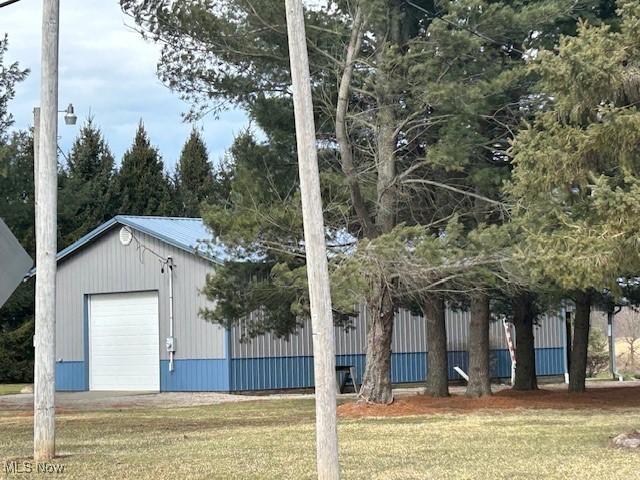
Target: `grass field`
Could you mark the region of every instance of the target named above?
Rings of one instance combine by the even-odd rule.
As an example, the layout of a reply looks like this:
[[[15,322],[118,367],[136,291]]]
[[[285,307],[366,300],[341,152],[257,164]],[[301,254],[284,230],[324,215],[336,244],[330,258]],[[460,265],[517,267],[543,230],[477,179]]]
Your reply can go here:
[[[466,413],[384,418],[341,419],[339,429],[343,478],[352,479],[640,479],[640,453],[609,449],[608,437],[640,426],[640,409],[606,410],[511,410],[504,413],[484,411]],[[314,479],[314,442],[313,403],[309,400],[274,400],[225,404],[193,408],[112,410],[99,412],[63,413],[58,416],[58,448],[65,473],[54,478],[183,479]],[[28,460],[31,451],[32,419],[27,413],[0,412],[0,462]]]
[[[27,386],[27,384],[0,384],[0,395],[4,395],[20,393],[21,389]]]

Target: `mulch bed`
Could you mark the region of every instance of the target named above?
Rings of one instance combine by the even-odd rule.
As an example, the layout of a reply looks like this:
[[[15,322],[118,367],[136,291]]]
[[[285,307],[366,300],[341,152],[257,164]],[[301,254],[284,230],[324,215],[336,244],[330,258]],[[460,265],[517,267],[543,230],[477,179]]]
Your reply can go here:
[[[447,398],[434,398],[430,396],[420,394],[398,398],[390,405],[371,405],[354,402],[344,403],[338,407],[338,416],[343,417],[373,417],[400,416],[442,413],[462,413],[483,410],[538,409],[599,409],[632,408],[640,407],[640,387],[626,387],[592,388],[581,394],[569,393],[567,391],[542,389],[532,392],[519,392],[508,389],[499,391],[490,397],[478,398],[468,398],[462,395],[453,395]]]

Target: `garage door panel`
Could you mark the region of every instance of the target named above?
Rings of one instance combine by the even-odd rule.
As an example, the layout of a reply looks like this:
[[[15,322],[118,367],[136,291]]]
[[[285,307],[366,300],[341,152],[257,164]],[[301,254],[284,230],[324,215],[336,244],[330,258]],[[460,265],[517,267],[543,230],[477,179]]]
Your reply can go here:
[[[128,322],[135,319],[140,320],[145,319],[149,312],[148,309],[151,305],[146,305],[146,311],[138,313],[136,312],[131,312],[123,305],[121,309],[111,312],[103,312],[98,309],[100,313],[94,316],[97,318],[108,318],[110,322],[115,323],[125,324],[129,324]],[[127,313],[123,317],[123,312]]]
[[[158,342],[158,338],[150,338],[146,335],[140,339],[134,331],[130,335],[117,335],[109,337],[104,336],[96,338],[94,338],[94,344],[99,346],[102,345],[127,345],[154,344]]]
[[[118,365],[106,364],[101,367],[99,375],[94,374],[94,380],[102,378],[111,376],[121,378],[123,375],[122,368]],[[155,373],[155,369],[147,367],[136,369],[136,374],[127,374],[125,378],[130,379],[136,377],[144,376],[146,380],[145,379],[145,383],[148,382],[148,375]]]
[[[137,343],[153,343],[157,342],[157,337],[149,335],[148,331],[141,331],[138,329],[122,329],[114,325],[114,329],[117,329],[118,333],[111,335],[106,332],[99,332],[93,337],[96,342],[105,342],[120,341],[125,342],[130,339],[136,339],[141,340]]]
[[[112,322],[126,321],[132,318],[145,318],[148,314],[148,309],[150,305],[145,305],[145,311],[141,312],[131,312],[128,307],[124,306],[117,310],[112,312],[102,312],[98,310],[100,313],[95,317],[102,318],[108,317]],[[124,312],[126,312],[126,317],[120,315]]]
[[[103,317],[95,318],[96,326],[96,333],[98,334],[111,331],[117,334],[114,330],[115,327],[128,330],[138,330],[142,333],[146,332],[145,328],[149,326],[144,316],[137,317],[131,316],[127,316],[127,318],[120,320],[107,316]]]
[[[158,305],[157,292],[136,292],[134,293],[92,295],[89,302],[90,367],[90,389],[95,390],[124,390],[135,391],[148,390],[159,391],[159,365],[160,359]]]
[[[127,307],[123,306],[121,310],[115,311],[112,313],[106,313],[102,312],[98,315],[96,315],[96,318],[108,318],[110,322],[120,324],[127,324],[128,326],[130,320],[143,320],[148,315],[149,311],[139,313],[129,312],[127,311]],[[124,312],[126,312],[126,316],[120,316]]]
[[[118,373],[126,375],[128,373],[122,371],[122,361],[132,363],[141,359],[141,357],[116,359],[112,357],[97,357],[97,360],[101,362],[101,366],[99,372],[94,372],[94,379],[99,375]],[[136,373],[144,371],[147,372],[151,372],[155,371],[155,366],[138,365],[135,370]],[[146,360],[155,360],[152,358],[147,356]]]
[[[94,342],[94,350],[99,348],[99,352],[93,354],[97,356],[111,355],[115,356],[120,355],[125,355],[131,351],[137,354],[136,350],[149,348],[155,346],[156,341],[148,342],[142,342],[136,339],[128,339],[127,341],[121,342],[119,341],[117,345],[109,343],[105,340],[101,340],[102,343],[98,342]]]
[[[134,364],[137,360],[144,359],[148,360],[151,359],[155,359],[155,355],[149,354],[135,354],[109,355],[100,354],[94,356],[95,359],[101,362],[102,365],[118,365],[121,369],[123,364]],[[145,365],[136,365],[136,368],[141,368]]]
[[[96,345],[106,344],[110,345],[120,342],[135,344],[153,344],[158,342],[158,337],[150,335],[146,332],[142,335],[135,330],[123,332],[119,329],[118,334],[111,335],[105,334],[93,336],[93,339]]]
[[[123,391],[121,387],[121,381],[120,377],[114,377],[110,379],[101,379],[98,387],[92,388],[92,391]],[[135,384],[143,384],[148,381],[146,377],[140,377],[138,378],[131,378],[131,382]],[[126,391],[148,391],[146,390],[136,389],[138,390],[123,390]]]

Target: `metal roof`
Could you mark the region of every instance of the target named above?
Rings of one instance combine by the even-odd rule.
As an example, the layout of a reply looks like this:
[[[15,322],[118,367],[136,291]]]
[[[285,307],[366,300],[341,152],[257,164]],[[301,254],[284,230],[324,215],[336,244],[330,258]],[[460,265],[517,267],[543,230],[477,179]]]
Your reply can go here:
[[[57,261],[61,260],[94,240],[117,225],[122,225],[149,235],[192,254],[200,256],[215,263],[221,263],[229,257],[223,245],[218,242],[215,236],[206,226],[201,218],[118,215],[82,237],[75,242],[59,252],[56,257]],[[30,271],[28,277],[33,276],[36,272],[35,268]]]
[[[152,236],[176,247],[207,258],[213,261],[220,262],[224,261],[228,256],[224,247],[217,241],[215,236],[200,218],[165,217],[149,216],[116,216],[115,220],[119,223]]]

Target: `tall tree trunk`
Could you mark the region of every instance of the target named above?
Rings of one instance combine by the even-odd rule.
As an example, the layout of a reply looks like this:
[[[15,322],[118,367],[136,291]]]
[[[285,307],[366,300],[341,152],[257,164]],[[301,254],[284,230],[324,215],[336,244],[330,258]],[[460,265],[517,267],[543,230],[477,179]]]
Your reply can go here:
[[[427,357],[427,372],[426,393],[436,397],[446,397],[449,395],[448,384],[448,373],[447,342],[445,316],[446,308],[444,299],[438,295],[430,295],[425,300],[423,304],[423,314],[426,326],[426,338],[428,354]]]
[[[512,299],[513,317],[513,321],[516,331],[516,363],[515,378],[513,389],[524,391],[538,389],[535,363],[535,354],[534,333],[533,329],[536,316],[534,308],[534,300],[532,295],[528,293],[523,293]]]
[[[573,336],[572,329],[572,325],[571,312],[567,311],[565,313],[565,321],[566,343],[566,360],[567,370],[570,371],[571,365]]]
[[[489,341],[489,333],[490,317],[489,298],[485,293],[472,296],[471,305],[469,335],[469,344],[468,348],[469,356],[469,380],[466,391],[466,396],[479,397],[491,395],[490,374]]]
[[[369,403],[390,404],[393,400],[391,380],[391,346],[394,317],[393,301],[390,282],[382,276],[372,282],[373,286],[368,304],[371,315],[368,330],[366,364],[361,387],[358,397],[360,401]],[[388,73],[380,67],[376,89],[378,106],[376,123],[377,171],[376,234],[388,233],[396,226],[396,204],[397,200],[396,173],[396,151],[397,141],[395,127],[396,122],[393,98],[389,91]],[[380,65],[386,65],[386,56],[389,50],[383,42],[379,47],[378,54]]]
[[[394,317],[394,311],[390,293],[386,284],[381,286],[379,294],[368,303],[370,314],[367,337],[366,363],[358,398],[361,402],[381,404],[389,404],[393,402],[393,398],[391,378],[391,346]]]
[[[377,177],[376,182],[375,229],[363,208],[357,204],[363,199],[359,199],[352,180],[357,177],[348,164],[350,151],[343,147],[347,145],[346,133],[339,130],[346,129],[343,118],[336,119],[344,125],[338,126],[337,135],[340,140],[343,163],[354,203],[367,237],[371,238],[391,231],[397,224],[397,200],[398,192],[396,170],[398,139],[398,112],[399,92],[394,82],[395,64],[399,50],[401,40],[399,33],[404,17],[404,5],[396,1],[389,3],[388,22],[373,22],[377,43],[375,51],[377,67],[373,89],[376,101],[375,118],[375,162]],[[391,346],[394,317],[392,283],[382,275],[373,284],[368,304],[371,314],[368,331],[367,350],[367,361],[359,394],[359,402],[390,404],[393,400],[391,381]],[[359,50],[360,40],[357,35],[352,35],[347,57]],[[351,79],[343,76],[339,93],[343,98],[338,110],[345,110],[344,96],[347,92],[344,83]],[[350,68],[348,57],[345,72]],[[359,2],[363,7],[367,2]]]
[[[571,359],[569,385],[569,391],[579,393],[585,391],[585,386],[589,332],[590,326],[591,292],[580,292],[576,295],[575,302],[576,308],[574,318],[574,322],[573,343],[571,353]]]

